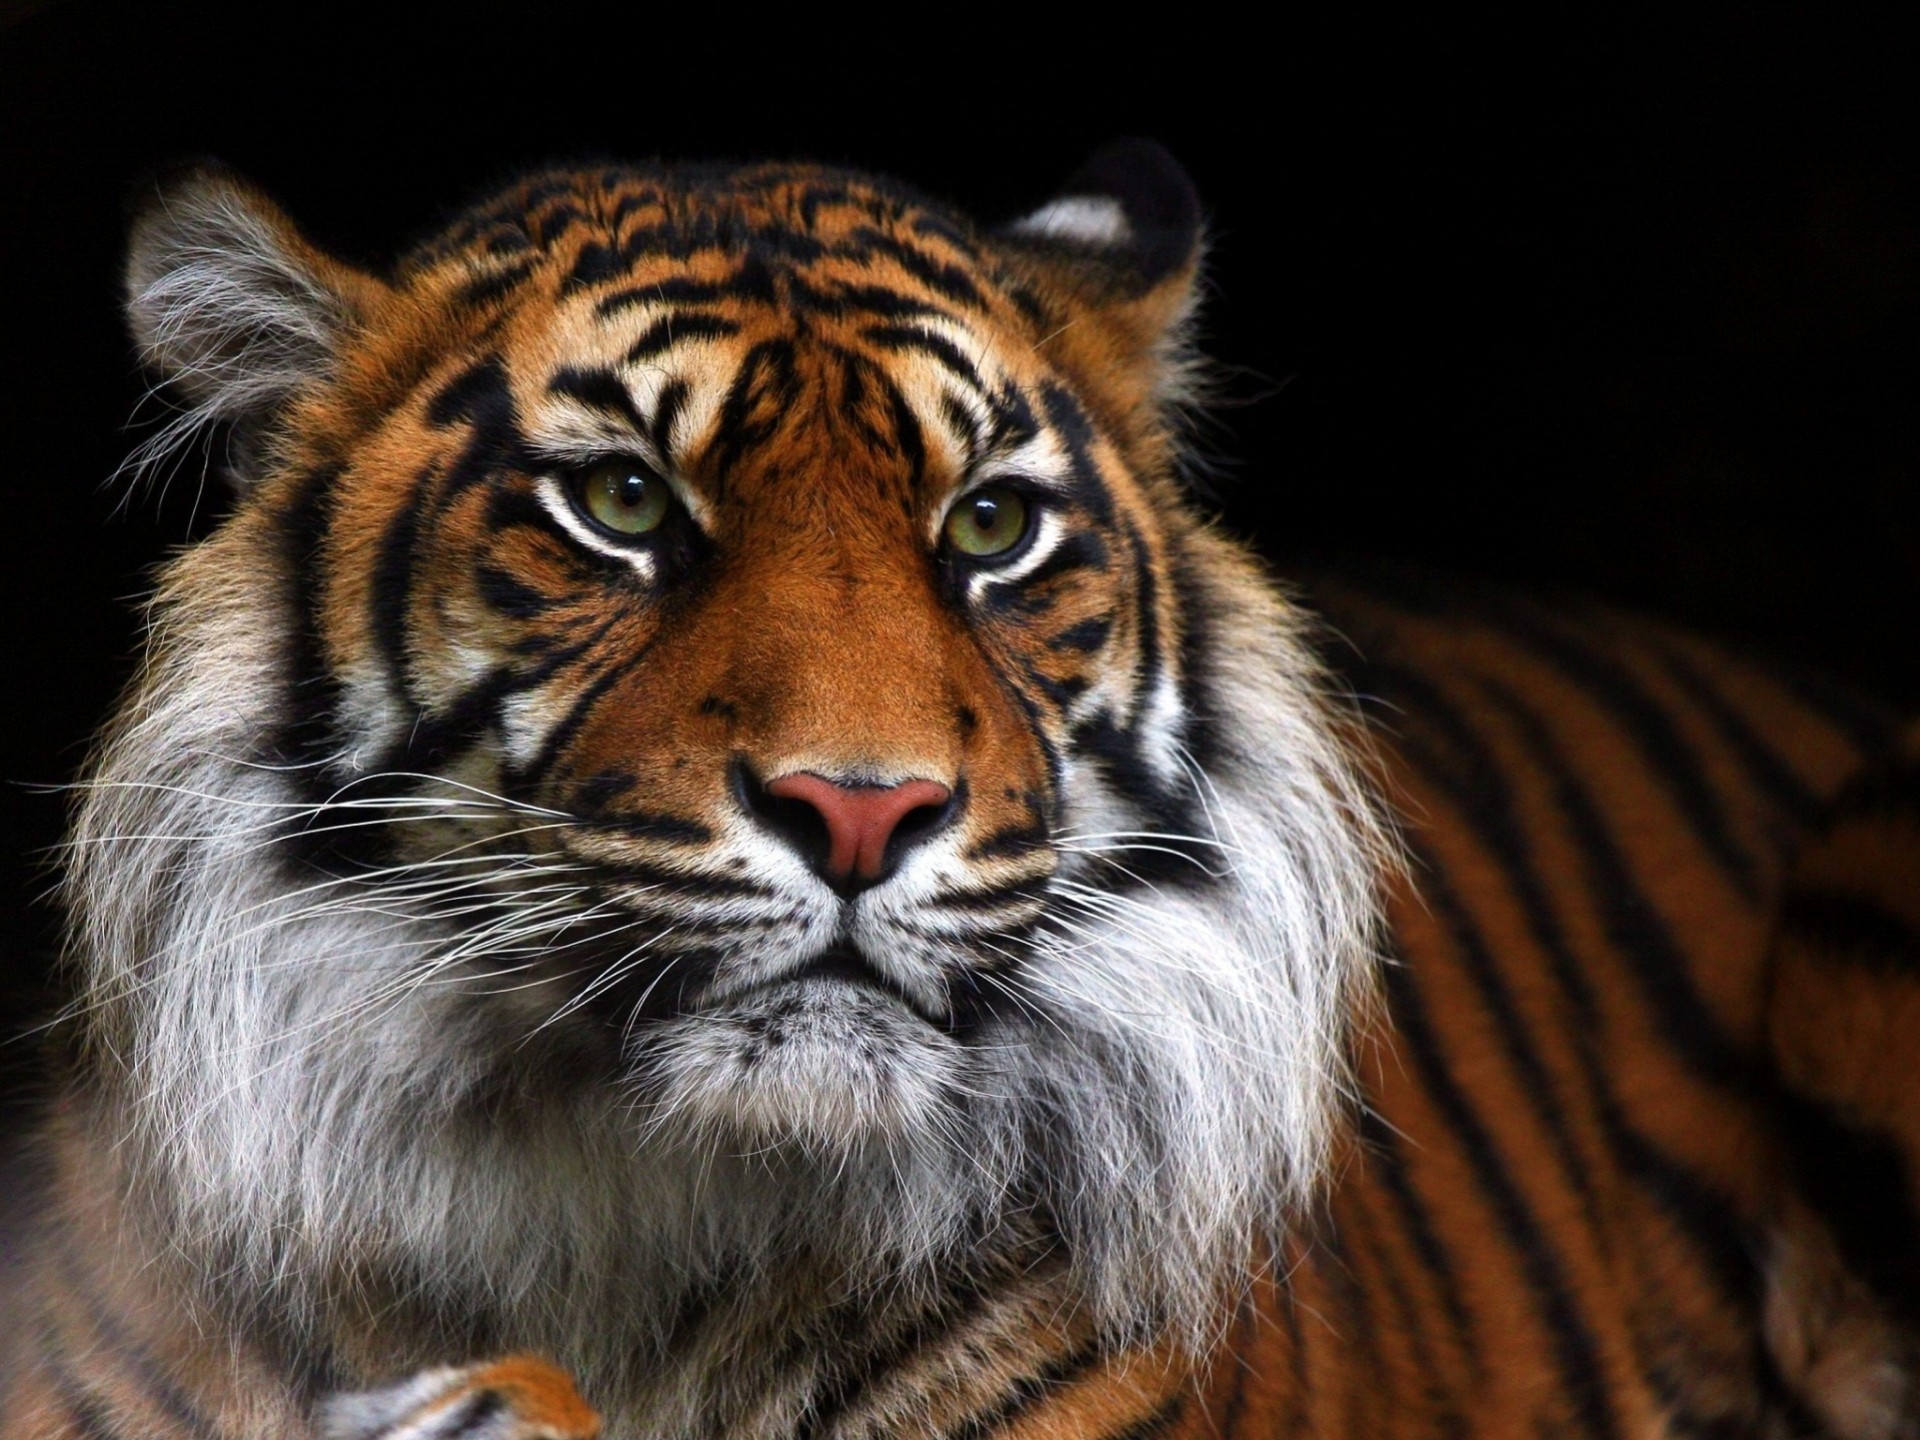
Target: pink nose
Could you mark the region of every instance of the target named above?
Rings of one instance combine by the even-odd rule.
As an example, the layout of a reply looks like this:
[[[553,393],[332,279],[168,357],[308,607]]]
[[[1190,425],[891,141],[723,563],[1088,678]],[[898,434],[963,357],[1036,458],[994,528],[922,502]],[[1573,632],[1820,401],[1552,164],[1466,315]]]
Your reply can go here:
[[[924,807],[944,807],[952,795],[948,786],[921,778],[890,786],[845,786],[806,772],[778,777],[766,784],[767,793],[779,799],[800,802],[812,808],[825,824],[830,845],[824,867],[829,879],[840,883],[855,878],[871,882],[882,874],[888,843],[905,816]]]

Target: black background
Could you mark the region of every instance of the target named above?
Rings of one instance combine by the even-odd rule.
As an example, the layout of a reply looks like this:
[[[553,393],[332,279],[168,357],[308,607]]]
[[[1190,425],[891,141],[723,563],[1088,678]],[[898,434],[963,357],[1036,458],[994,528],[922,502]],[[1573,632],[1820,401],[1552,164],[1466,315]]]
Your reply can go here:
[[[1657,28],[1535,20],[1524,28],[1317,18],[1309,11],[1096,10],[1056,27],[1041,8],[900,7],[883,18],[709,6],[438,11],[286,5],[228,16],[213,8],[59,0],[0,28],[0,405],[6,641],[0,829],[16,888],[0,899],[0,1026],[36,1015],[55,917],[42,892],[66,801],[40,788],[69,779],[134,660],[137,599],[152,564],[216,520],[222,499],[184,473],[160,496],[106,483],[139,431],[127,429],[143,390],[116,312],[125,207],[155,165],[216,154],[257,179],[330,247],[374,265],[496,178],[533,161],[577,156],[812,157],[896,174],[988,218],[1035,206],[1099,141],[1130,132],[1160,137],[1189,165],[1213,217],[1208,346],[1228,366],[1227,403],[1204,436],[1225,518],[1282,563],[1341,554],[1386,555],[1532,587],[1594,591],[1920,703],[1920,409],[1920,204],[1907,46],[1868,9],[1778,12],[1675,6]],[[31,1073],[31,1046],[0,1046],[0,1070]]]

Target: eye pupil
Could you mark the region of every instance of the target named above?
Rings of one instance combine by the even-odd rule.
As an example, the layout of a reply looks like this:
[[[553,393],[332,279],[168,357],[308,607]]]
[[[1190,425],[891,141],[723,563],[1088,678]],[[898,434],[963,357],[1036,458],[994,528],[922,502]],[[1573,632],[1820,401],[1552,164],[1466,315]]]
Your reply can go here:
[[[628,539],[647,535],[659,528],[670,514],[674,503],[672,491],[665,481],[636,461],[616,460],[596,464],[577,474],[569,484],[575,508],[596,527],[619,538]]]
[[[1029,527],[1032,513],[1027,503],[1018,492],[1004,487],[990,487],[968,496],[950,512],[945,528],[946,542],[954,549],[977,560],[1005,555],[1020,543]]]

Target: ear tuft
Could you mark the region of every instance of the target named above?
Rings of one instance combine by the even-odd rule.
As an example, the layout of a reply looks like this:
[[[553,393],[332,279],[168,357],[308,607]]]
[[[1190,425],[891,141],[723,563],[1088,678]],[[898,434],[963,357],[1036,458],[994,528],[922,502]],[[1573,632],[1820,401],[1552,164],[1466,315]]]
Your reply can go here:
[[[1145,285],[1153,285],[1196,262],[1201,247],[1202,215],[1197,193],[1185,171],[1162,144],[1142,137],[1114,141],[1095,151],[1052,200],[1010,227],[1013,234],[1096,251],[1109,260],[1123,262]]]
[[[166,177],[156,185],[134,220],[124,275],[129,324],[143,360],[174,384],[191,407],[191,425],[265,418],[294,391],[330,366],[375,281],[321,255],[274,204],[248,183],[219,167],[200,165]]]

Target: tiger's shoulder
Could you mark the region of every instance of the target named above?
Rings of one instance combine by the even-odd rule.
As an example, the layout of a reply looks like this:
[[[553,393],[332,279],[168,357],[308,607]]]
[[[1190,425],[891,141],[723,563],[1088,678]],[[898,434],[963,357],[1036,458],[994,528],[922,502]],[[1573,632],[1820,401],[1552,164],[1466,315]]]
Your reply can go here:
[[[1314,1224],[1303,1226],[1238,1332],[1244,1366],[1221,1380],[1215,1407],[1250,1416],[1247,1433],[1629,1435],[1679,1433],[1902,1435],[1915,1416],[1913,1279],[1901,1258],[1916,1236],[1912,1172],[1920,1090],[1891,1029],[1907,1009],[1920,859],[1913,795],[1914,735],[1890,706],[1671,625],[1579,600],[1549,602],[1447,577],[1376,567],[1310,582],[1307,597],[1328,624],[1327,651],[1368,717],[1376,771],[1398,814],[1409,866],[1390,894],[1384,1012],[1362,1048],[1362,1097],[1355,1134]]]

